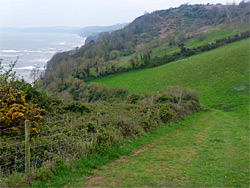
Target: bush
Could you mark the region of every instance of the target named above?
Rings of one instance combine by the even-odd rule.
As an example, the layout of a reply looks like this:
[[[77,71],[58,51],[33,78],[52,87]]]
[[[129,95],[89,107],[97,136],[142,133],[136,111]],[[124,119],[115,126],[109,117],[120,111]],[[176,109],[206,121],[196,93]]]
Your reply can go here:
[[[24,92],[18,90],[13,88],[11,83],[8,83],[8,84],[4,86],[0,85],[0,116],[1,130],[2,128],[1,134],[14,131],[19,134],[21,134],[20,131],[24,129],[24,121],[26,120],[30,120],[33,126],[37,126],[37,123],[42,119],[41,112],[43,111],[34,104],[30,103],[26,103],[25,99]],[[9,130],[11,131],[4,131],[4,129],[8,129],[9,128],[13,128]],[[33,127],[35,131],[37,127]]]
[[[140,99],[140,95],[135,93],[133,93],[128,96],[128,100],[127,100],[129,104],[136,104],[139,99]]]
[[[91,111],[87,106],[82,103],[78,102],[73,102],[68,104],[67,104],[62,107],[64,110],[71,112],[78,112],[82,113],[85,112],[89,113]]]
[[[166,92],[162,93],[158,96],[156,97],[155,102],[158,103],[159,103],[174,102],[174,99],[169,93]]]
[[[101,154],[103,153],[110,147],[120,143],[122,140],[122,138],[119,132],[115,128],[110,126],[104,127],[99,126],[97,129],[97,133],[96,133],[94,141],[95,149],[96,152]]]
[[[159,114],[162,121],[166,123],[167,122],[169,122],[173,121],[173,118],[174,120],[177,114],[177,111],[173,107],[173,105],[171,109],[169,105],[164,105],[162,106],[161,107],[159,111]]]

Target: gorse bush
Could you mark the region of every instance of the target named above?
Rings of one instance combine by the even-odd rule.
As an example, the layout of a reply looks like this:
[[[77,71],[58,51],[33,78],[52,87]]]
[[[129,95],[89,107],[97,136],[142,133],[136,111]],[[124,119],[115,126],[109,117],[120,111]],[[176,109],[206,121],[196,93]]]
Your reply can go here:
[[[41,113],[41,109],[34,104],[30,103],[26,103],[24,93],[13,88],[10,82],[8,84],[4,86],[0,85],[0,114],[1,130],[1,134],[7,133],[4,129],[12,128],[14,132],[15,131],[21,134],[20,131],[24,129],[24,121],[28,119],[29,120],[30,120],[33,126],[36,126],[34,128],[37,132],[37,123],[41,120],[42,116],[40,115]],[[6,131],[9,132],[11,131]]]
[[[32,129],[37,132],[39,132],[38,123],[42,118],[41,114],[42,110],[35,104],[26,101],[25,96],[25,92],[19,89],[19,83],[21,83],[15,75],[16,74],[12,70],[17,62],[11,63],[8,70],[4,70],[0,60],[0,117],[0,124],[1,134],[20,134],[24,129],[24,121],[28,119],[30,120],[33,126]]]

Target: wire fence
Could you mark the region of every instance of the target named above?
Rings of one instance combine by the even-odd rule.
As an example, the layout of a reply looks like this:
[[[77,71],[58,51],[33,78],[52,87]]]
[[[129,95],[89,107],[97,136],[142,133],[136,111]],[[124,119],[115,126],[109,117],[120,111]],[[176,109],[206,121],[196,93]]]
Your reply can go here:
[[[79,117],[70,119],[67,117],[59,120],[53,121],[47,118],[45,122],[37,124],[39,126],[30,125],[28,119],[26,122],[26,130],[21,132],[24,134],[13,136],[4,136],[4,133],[0,137],[0,177],[15,173],[21,173],[28,172],[32,169],[40,168],[44,163],[49,162],[57,161],[61,159],[78,157],[88,152],[94,151],[98,145],[99,136],[101,136],[100,127],[111,126],[119,132],[121,128],[130,134],[134,126],[130,128],[125,127],[133,124],[137,125],[136,121],[143,117],[142,115],[145,111],[141,111],[136,114],[130,112],[131,108],[140,108],[135,106],[124,105],[126,106],[105,106],[101,109],[98,109],[98,113],[86,114]],[[11,131],[11,127],[6,129],[1,129],[1,131]],[[104,113],[109,110],[110,113]],[[119,109],[124,108],[124,111]]]
[[[5,138],[4,136],[0,137],[0,176],[8,175],[14,173],[28,173],[31,169],[38,168],[42,166],[44,162],[49,161],[60,159],[64,159],[70,156],[75,156],[84,153],[86,147],[91,145],[95,136],[95,132],[90,132],[84,127],[79,126],[79,124],[75,125],[73,121],[80,120],[82,118],[67,119],[52,121],[48,121],[44,123],[38,125],[44,127],[42,130],[38,130],[34,131],[31,124],[27,119],[25,122],[25,129],[24,134],[16,136]],[[10,131],[11,127],[7,129],[0,131]]]

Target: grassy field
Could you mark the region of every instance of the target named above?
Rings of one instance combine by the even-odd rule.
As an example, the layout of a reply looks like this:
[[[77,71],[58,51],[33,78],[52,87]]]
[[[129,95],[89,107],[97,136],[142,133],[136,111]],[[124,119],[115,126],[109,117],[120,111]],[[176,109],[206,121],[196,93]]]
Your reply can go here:
[[[160,187],[165,186],[174,187],[249,187],[249,81],[249,38],[211,51],[155,68],[134,71],[118,75],[113,75],[95,80],[95,82],[127,88],[131,91],[146,92],[152,92],[167,88],[174,85],[179,85],[193,89],[199,93],[201,102],[204,107],[209,107],[209,109],[189,116],[184,120],[172,126],[162,126],[154,132],[132,142],[126,142],[124,146],[111,149],[104,156],[93,156],[87,159],[83,158],[72,165],[70,169],[63,167],[57,171],[57,175],[49,181],[35,183],[33,187],[115,187],[119,186],[128,187]]]
[[[231,111],[240,110],[242,113],[242,107],[246,108],[249,101],[249,45],[250,39],[246,39],[202,54],[197,55],[154,68],[134,71],[129,72],[117,75],[112,75],[94,80],[93,82],[105,84],[111,87],[122,87],[131,91],[144,92],[151,92],[166,89],[171,86],[178,85],[192,89],[198,92],[200,96],[200,100],[202,105],[226,111]]]

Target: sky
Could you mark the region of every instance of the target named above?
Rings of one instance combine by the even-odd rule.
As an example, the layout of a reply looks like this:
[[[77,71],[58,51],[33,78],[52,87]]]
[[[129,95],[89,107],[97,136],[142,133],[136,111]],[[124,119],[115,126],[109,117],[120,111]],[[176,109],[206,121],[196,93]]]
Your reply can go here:
[[[132,21],[137,17],[144,14],[146,12],[151,12],[156,10],[167,9],[171,7],[176,7],[186,3],[192,4],[209,3],[217,3],[226,4],[229,0],[152,0],[0,0],[0,27],[18,27],[22,28],[29,27],[41,27],[60,26],[81,27],[99,25],[103,26],[107,25],[111,25],[119,23],[128,23]]]

